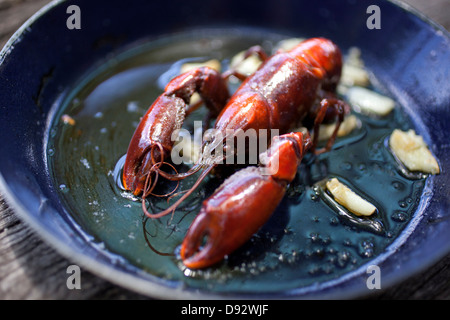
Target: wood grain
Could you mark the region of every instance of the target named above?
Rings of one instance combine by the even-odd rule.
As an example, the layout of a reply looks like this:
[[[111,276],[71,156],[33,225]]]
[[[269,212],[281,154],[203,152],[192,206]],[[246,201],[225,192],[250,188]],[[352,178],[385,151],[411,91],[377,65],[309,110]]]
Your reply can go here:
[[[73,263],[60,255],[50,246],[42,241],[8,206],[0,194],[0,299],[140,299],[145,297],[112,284],[82,269],[82,290],[69,290],[66,285],[67,277],[67,267]],[[450,254],[432,267],[432,268],[370,298],[372,299],[450,299]],[[35,12],[50,1],[46,0],[0,0],[0,47],[2,47],[18,27]],[[408,0],[407,2],[448,29],[450,29],[450,1],[446,0]]]
[[[408,0],[403,2],[405,2],[436,22],[441,25],[448,30],[450,30],[450,17],[449,19],[450,11],[450,0]]]
[[[6,42],[15,31],[30,17],[42,7],[46,4],[50,2],[49,0],[0,0],[0,48],[2,48]]]

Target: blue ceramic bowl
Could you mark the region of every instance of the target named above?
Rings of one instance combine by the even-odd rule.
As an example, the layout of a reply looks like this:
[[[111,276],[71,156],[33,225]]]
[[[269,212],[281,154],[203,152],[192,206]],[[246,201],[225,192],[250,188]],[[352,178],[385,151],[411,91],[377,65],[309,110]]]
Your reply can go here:
[[[438,160],[442,170],[441,174],[428,179],[415,216],[392,247],[372,261],[381,268],[384,288],[405,279],[429,266],[450,252],[449,168],[450,158],[448,135],[450,129],[450,35],[442,28],[400,3],[376,0],[356,0],[284,1],[260,0],[256,5],[247,0],[189,1],[174,0],[157,2],[142,0],[116,1],[99,0],[95,1],[81,0],[76,2],[81,10],[81,30],[70,30],[66,27],[68,2],[55,0],[37,13],[13,36],[0,53],[0,175],[2,193],[17,213],[46,240],[62,254],[96,274],[129,289],[157,298],[230,298],[353,298],[368,294],[365,269],[357,271],[326,285],[316,285],[290,291],[270,293],[235,294],[228,292],[212,294],[205,290],[180,289],[179,284],[152,276],[133,266],[119,263],[89,240],[64,207],[49,172],[46,153],[52,119],[71,88],[90,68],[106,57],[163,35],[190,29],[215,27],[228,28],[248,27],[294,34],[328,37],[343,47],[357,46],[361,49],[366,64],[376,77],[404,107],[416,130],[424,136]],[[369,16],[366,12],[369,5],[377,5],[381,10],[381,29],[367,29],[366,22]]]

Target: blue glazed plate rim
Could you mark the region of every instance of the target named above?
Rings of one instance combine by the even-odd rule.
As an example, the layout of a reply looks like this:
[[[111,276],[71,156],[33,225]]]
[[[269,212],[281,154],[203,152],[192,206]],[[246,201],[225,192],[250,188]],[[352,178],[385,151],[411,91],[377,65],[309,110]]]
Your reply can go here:
[[[97,261],[94,257],[86,256],[81,250],[75,250],[72,246],[60,241],[57,235],[49,229],[46,224],[38,220],[35,215],[31,215],[18,198],[12,193],[0,171],[0,187],[2,194],[10,207],[41,237],[61,254],[71,260],[76,262],[98,276],[117,284],[148,296],[166,299],[217,299],[242,298],[246,299],[265,298],[273,299],[284,298],[315,298],[316,291],[308,287],[277,294],[261,294],[229,293],[219,294],[191,289],[182,289],[172,286],[169,281],[161,281],[152,276],[148,277],[149,281],[143,281],[135,276],[140,272],[137,268],[130,273],[118,270],[102,262]],[[0,52],[0,65],[10,53],[15,44],[32,24],[59,4],[66,2],[65,0],[54,0],[42,8],[23,24],[8,41]],[[429,260],[416,266],[409,265],[409,269],[388,280],[386,288],[396,284],[429,267],[450,252],[450,244],[446,247],[441,247],[436,250]],[[344,287],[338,292],[333,291],[320,294],[319,298],[332,299],[342,299],[360,297],[369,294],[368,290],[362,287],[358,289]],[[441,26],[407,4],[396,0],[387,0],[408,13],[414,15],[433,27],[437,31],[442,32],[445,37],[450,38],[450,33]],[[356,277],[361,274],[353,272],[346,276],[321,284],[314,289],[319,290],[338,286],[349,278]],[[393,252],[386,252],[374,260],[386,260]],[[400,240],[400,244],[408,240],[409,233]],[[433,177],[426,181],[430,188],[433,184]],[[427,208],[427,201],[421,201],[420,207]],[[410,232],[414,232],[414,226],[406,227]],[[413,225],[419,223],[422,217],[418,217],[419,221],[413,221]],[[395,244],[394,249],[399,246]],[[362,270],[363,266],[357,270]]]

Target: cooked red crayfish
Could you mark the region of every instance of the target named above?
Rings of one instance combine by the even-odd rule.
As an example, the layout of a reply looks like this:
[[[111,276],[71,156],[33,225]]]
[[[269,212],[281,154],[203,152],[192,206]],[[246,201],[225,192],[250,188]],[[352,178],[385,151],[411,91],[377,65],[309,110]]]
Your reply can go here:
[[[199,213],[188,230],[181,247],[181,259],[188,268],[203,268],[215,264],[246,242],[267,221],[282,199],[288,184],[294,179],[300,162],[307,150],[318,153],[331,149],[340,125],[349,109],[344,102],[336,98],[335,91],[340,78],[342,66],[342,56],[338,47],[331,41],[323,38],[312,38],[301,43],[288,52],[279,52],[269,58],[254,46],[248,54],[258,53],[264,61],[255,73],[246,78],[233,71],[223,75],[211,68],[201,67],[177,76],[167,85],[163,94],[158,97],[142,119],[130,143],[123,171],[123,186],[136,195],[142,194],[143,211],[151,218],[159,218],[174,211],[183,200],[187,198],[217,163],[214,159],[207,159],[203,156],[188,172],[171,174],[160,169],[169,156],[174,144],[172,133],[181,127],[186,116],[191,110],[189,106],[191,96],[197,92],[213,117],[217,118],[213,128],[222,133],[222,139],[231,131],[254,129],[257,133],[261,129],[278,129],[281,135],[274,138],[270,147],[265,153],[266,166],[276,158],[278,162],[278,170],[267,175],[260,174],[262,167],[253,167],[240,170],[226,180],[211,197],[205,200]],[[204,170],[194,186],[170,207],[159,213],[149,213],[146,208],[145,198],[152,194],[158,176],[178,181],[200,170]],[[316,150],[320,123],[337,119],[334,133],[322,150]],[[226,80],[232,73],[244,81],[230,98]],[[301,123],[309,123],[314,127],[312,139],[308,133],[289,132]],[[212,139],[203,142],[202,155],[210,155],[220,142]],[[201,245],[206,236],[206,244]]]

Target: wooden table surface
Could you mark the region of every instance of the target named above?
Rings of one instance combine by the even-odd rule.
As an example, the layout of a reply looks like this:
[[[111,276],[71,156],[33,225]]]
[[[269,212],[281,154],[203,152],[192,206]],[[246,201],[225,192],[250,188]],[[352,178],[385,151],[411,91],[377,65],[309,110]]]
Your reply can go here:
[[[82,269],[82,290],[68,290],[66,285],[67,277],[67,267],[73,263],[60,255],[50,246],[42,241],[39,236],[21,221],[14,212],[5,202],[0,193],[0,299],[138,299],[146,298],[117,286]],[[428,270],[382,292],[373,298],[378,299],[450,299],[450,254]],[[0,49],[20,25],[50,0],[0,0]],[[450,31],[450,0],[406,0],[413,6],[446,28]]]

